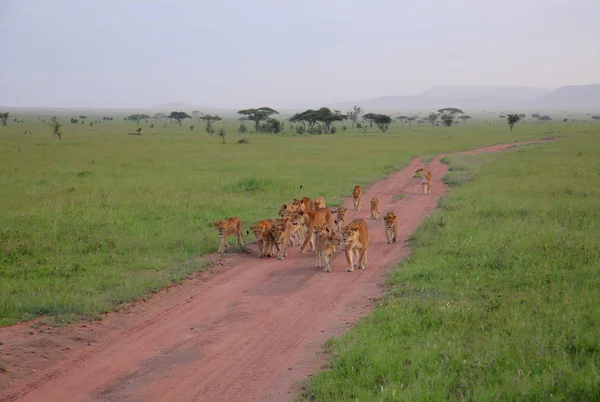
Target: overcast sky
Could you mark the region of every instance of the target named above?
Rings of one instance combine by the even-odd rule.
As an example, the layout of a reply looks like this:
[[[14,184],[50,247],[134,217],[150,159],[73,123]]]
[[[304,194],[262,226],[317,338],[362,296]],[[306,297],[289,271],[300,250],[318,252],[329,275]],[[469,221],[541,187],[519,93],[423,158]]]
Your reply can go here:
[[[184,102],[199,106],[231,107],[276,106],[297,102],[301,108],[307,104],[360,100],[385,95],[412,95],[437,85],[512,85],[554,88],[564,85],[600,83],[600,0],[198,0],[0,0],[0,35],[2,50],[0,54],[0,106],[127,107],[146,107],[161,103]]]

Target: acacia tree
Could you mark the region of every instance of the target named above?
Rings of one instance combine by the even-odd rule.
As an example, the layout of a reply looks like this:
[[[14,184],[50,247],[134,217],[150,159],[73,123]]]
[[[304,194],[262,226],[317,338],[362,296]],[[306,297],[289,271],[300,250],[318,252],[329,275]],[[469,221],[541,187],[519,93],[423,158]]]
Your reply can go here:
[[[214,122],[222,120],[221,116],[215,115],[205,115],[200,118],[206,123],[205,129],[206,133],[212,135],[214,131],[212,125]]]
[[[53,130],[53,135],[56,135],[59,139],[59,141],[62,141],[62,133],[60,129],[62,126],[63,125],[59,122],[57,117],[55,116],[53,116],[51,120],[51,121],[50,125]]]
[[[363,116],[363,120],[367,121],[369,124],[371,129],[376,120],[377,114],[373,113],[368,113]]]
[[[379,114],[375,114],[374,117],[374,121],[375,123],[381,131],[382,132],[386,132],[388,129],[392,121],[392,119],[389,115]]]
[[[552,120],[552,118],[550,116],[546,115],[539,117],[538,120],[543,122],[547,122]]]
[[[464,125],[466,122],[466,120],[472,119],[472,117],[468,115],[464,115],[464,114],[458,117],[459,120],[460,118],[463,122]]]
[[[408,116],[401,115],[402,116],[395,117],[397,118],[394,118],[402,123],[408,119]]]
[[[406,122],[407,120],[410,128],[412,121],[414,121],[418,119],[418,116],[414,115],[409,117],[407,117],[406,120]]]
[[[144,120],[149,118],[150,116],[146,114],[131,114],[133,115],[129,115],[126,119],[131,121],[135,121],[136,123],[136,127],[139,127],[139,124],[141,120]],[[80,118],[82,117],[81,115]]]
[[[515,124],[522,119],[521,118],[519,114],[507,114],[507,122],[512,133],[514,125]]]
[[[2,125],[5,126],[6,126],[9,116],[9,112],[3,112],[5,113],[0,113],[0,121],[2,121]]]
[[[362,108],[357,105],[353,106],[353,110],[348,112],[346,117],[352,121],[352,126],[354,129],[355,124],[357,123],[359,118],[362,113]]]
[[[333,112],[328,108],[324,107],[319,109],[316,113],[315,120],[321,123],[324,133],[330,133],[332,124],[336,121],[344,121],[347,117],[346,115],[342,115],[338,110]]]
[[[157,120],[162,121],[162,119],[166,117],[165,113],[157,113],[151,118],[155,119],[159,119]]]
[[[592,119],[600,121],[600,115],[594,115],[590,117],[592,118]]]
[[[538,119],[540,118],[540,114],[536,113],[532,114],[531,113],[531,117],[534,119]]]
[[[431,124],[433,126],[439,117],[438,113],[433,113],[432,111],[426,118]]]
[[[269,107],[262,107],[255,109],[247,109],[238,111],[238,114],[245,117],[249,120],[255,121],[255,131],[259,133],[259,126],[261,121],[265,120],[274,114],[279,114],[279,112]]]
[[[83,115],[79,116],[79,120],[80,118],[82,121],[81,125],[82,123],[83,125],[86,118],[87,120],[87,116]]]
[[[192,111],[192,116],[197,118],[201,118],[199,117],[203,116],[203,113],[197,110],[193,110],[195,111]]]
[[[461,109],[455,108],[442,108],[444,109],[440,109],[436,112],[441,115],[449,115],[453,116],[459,114],[464,114],[464,113]]]
[[[454,116],[450,114],[442,114],[440,118],[445,126],[450,127],[454,121]]]
[[[187,118],[192,118],[187,113],[179,111],[172,111],[168,117],[167,115],[168,118],[176,120],[180,125],[181,128],[182,122],[183,120]]]
[[[308,129],[311,129],[316,121],[315,116],[316,118],[316,111],[310,109],[303,112],[297,113],[288,119],[291,123],[301,123],[303,128],[301,132],[305,132],[307,128],[306,126],[308,123]]]

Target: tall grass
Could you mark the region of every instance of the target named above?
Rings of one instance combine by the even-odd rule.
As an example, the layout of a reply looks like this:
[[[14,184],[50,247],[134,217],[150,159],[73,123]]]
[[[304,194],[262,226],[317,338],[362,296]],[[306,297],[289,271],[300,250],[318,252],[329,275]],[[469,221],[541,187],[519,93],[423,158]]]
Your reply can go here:
[[[389,275],[388,290],[375,311],[346,336],[330,343],[332,354],[331,369],[312,378],[306,392],[306,399],[323,401],[468,400],[550,400],[591,401],[600,399],[600,228],[600,161],[593,150],[600,149],[600,136],[579,134],[565,140],[494,154],[466,157],[448,157],[454,172],[473,171],[471,180],[453,182],[459,186],[440,202],[441,209],[422,224],[412,239],[414,249],[409,261],[402,263]]]
[[[388,134],[338,131],[336,135],[310,136],[249,134],[250,144],[237,144],[238,134],[230,133],[222,145],[219,136],[207,136],[196,121],[196,130],[155,122],[155,129],[142,122],[142,136],[128,136],[135,128],[135,123],[118,121],[97,124],[93,130],[87,125],[64,125],[62,142],[52,137],[51,128],[37,120],[37,116],[19,116],[27,122],[0,127],[0,311],[0,326],[44,315],[66,318],[96,316],[124,302],[142,297],[203,267],[189,257],[216,251],[219,240],[209,222],[235,215],[241,217],[246,228],[256,220],[275,216],[280,204],[292,199],[302,183],[302,196],[324,196],[331,206],[350,194],[355,183],[365,185],[404,165],[411,157],[544,136],[549,128],[556,134],[571,129],[592,130],[594,125],[523,125],[511,135],[507,126],[416,127],[409,130],[398,126]],[[224,122],[225,127],[237,127],[237,121]],[[23,130],[32,131],[32,136],[21,134]]]

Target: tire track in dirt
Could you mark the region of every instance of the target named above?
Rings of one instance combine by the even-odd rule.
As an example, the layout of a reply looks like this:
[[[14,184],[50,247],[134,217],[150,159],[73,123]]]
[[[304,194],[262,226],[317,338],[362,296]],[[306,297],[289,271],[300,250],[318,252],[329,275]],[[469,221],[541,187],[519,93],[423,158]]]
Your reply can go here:
[[[370,186],[364,193],[363,206],[375,195],[380,199],[381,216],[388,210],[394,210],[399,218],[398,244],[387,245],[381,217],[376,221],[369,219],[368,207],[359,212],[351,211],[351,198],[344,200],[351,220],[360,216],[368,220],[371,239],[367,269],[350,273],[344,272],[346,264],[343,252],[336,253],[331,262],[333,272],[328,274],[315,267],[315,256],[311,253],[299,254],[295,246],[284,261],[256,258],[256,252],[215,257],[215,267],[180,286],[168,289],[149,301],[110,315],[100,324],[89,327],[70,326],[57,334],[29,334],[29,327],[23,324],[0,330],[3,352],[13,359],[8,362],[18,365],[32,339],[50,339],[58,349],[79,332],[91,342],[77,344],[67,351],[54,354],[48,362],[39,361],[39,370],[16,377],[2,392],[2,400],[45,401],[111,401],[115,400],[144,401],[192,400],[205,401],[290,400],[298,390],[296,383],[317,370],[325,361],[321,354],[321,345],[328,338],[342,334],[357,318],[368,313],[381,290],[379,286],[387,269],[395,265],[411,251],[403,242],[436,206],[446,189],[441,179],[447,170],[439,155],[428,165],[434,177],[431,197],[420,194],[421,188],[412,177],[415,169],[424,165],[416,157],[407,167]],[[514,146],[543,140],[498,145],[459,153],[463,154],[500,151]],[[396,201],[392,198],[401,192],[405,197]]]

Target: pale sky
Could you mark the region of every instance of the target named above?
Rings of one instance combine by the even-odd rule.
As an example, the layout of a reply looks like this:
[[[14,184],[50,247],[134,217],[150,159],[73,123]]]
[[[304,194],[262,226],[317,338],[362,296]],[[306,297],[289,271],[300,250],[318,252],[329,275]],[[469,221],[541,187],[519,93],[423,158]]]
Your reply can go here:
[[[413,95],[437,85],[511,85],[553,88],[564,85],[600,83],[600,0],[278,0],[0,0],[0,78],[0,106],[115,107],[148,107],[160,103],[184,102],[197,106],[229,107],[233,108],[288,105],[295,102],[301,107],[340,101],[362,100],[385,95]]]

